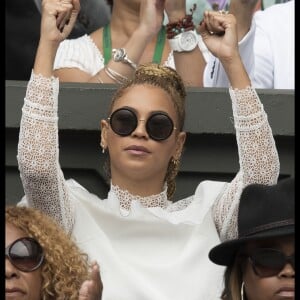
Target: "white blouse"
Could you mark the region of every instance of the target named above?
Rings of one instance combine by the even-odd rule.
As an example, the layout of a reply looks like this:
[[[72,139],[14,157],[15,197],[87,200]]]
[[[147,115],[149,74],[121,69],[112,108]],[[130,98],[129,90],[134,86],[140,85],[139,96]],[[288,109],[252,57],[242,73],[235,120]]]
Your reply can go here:
[[[59,83],[57,78],[48,78],[32,73],[27,89],[22,112],[17,158],[25,195],[21,203],[38,208],[55,219],[70,233],[82,250],[88,254],[90,259],[98,261],[103,285],[102,300],[178,300],[219,299],[222,289],[224,268],[213,264],[208,258],[208,251],[221,241],[237,237],[237,216],[239,199],[242,189],[247,185],[254,182],[266,184],[275,184],[279,174],[279,160],[271,129],[262,105],[254,89],[250,87],[243,90],[230,89],[239,155],[240,169],[235,178],[229,183],[214,181],[202,181],[191,196],[174,203],[167,200],[166,188],[158,195],[153,195],[145,199],[132,195],[116,186],[112,186],[107,198],[103,200],[92,194],[74,180],[65,180],[59,162],[58,127],[58,118],[57,114]]]
[[[65,68],[77,68],[93,76],[97,74],[100,70],[104,68],[104,59],[103,55],[92,39],[89,35],[86,34],[76,39],[67,39],[60,43],[59,47],[57,51],[54,63],[54,70]],[[208,61],[209,57],[209,53],[200,35],[199,36],[199,41],[198,45],[203,55],[205,60]],[[175,69],[175,64],[174,60],[173,51],[171,51],[168,56],[167,60],[163,64],[172,68]]]

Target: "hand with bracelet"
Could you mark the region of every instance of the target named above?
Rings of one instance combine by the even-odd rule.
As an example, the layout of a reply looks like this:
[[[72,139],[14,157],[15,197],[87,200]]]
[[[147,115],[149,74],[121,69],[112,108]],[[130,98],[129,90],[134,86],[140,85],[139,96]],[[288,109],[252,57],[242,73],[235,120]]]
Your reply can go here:
[[[168,41],[163,23],[164,11],[166,12],[170,22],[176,22],[182,20],[186,15],[190,8],[186,8],[186,0],[159,0],[127,1],[116,0],[109,1],[112,11],[110,23],[105,26],[89,34],[76,39],[63,41],[60,45],[56,54],[54,64],[55,76],[59,77],[60,81],[77,82],[119,83],[125,81],[121,78],[131,78],[134,71],[135,67],[141,64],[152,62],[169,66],[177,70],[182,77],[186,85],[198,86],[202,86],[202,79],[205,63],[200,50],[195,46],[192,50],[180,53],[173,51]]]

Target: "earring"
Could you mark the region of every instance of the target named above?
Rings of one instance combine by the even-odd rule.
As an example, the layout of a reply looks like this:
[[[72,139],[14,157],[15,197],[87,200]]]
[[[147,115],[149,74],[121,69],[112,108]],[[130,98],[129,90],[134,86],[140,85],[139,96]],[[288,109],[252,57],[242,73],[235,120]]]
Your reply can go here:
[[[180,161],[178,158],[176,158],[172,157],[171,162],[174,166],[178,166]]]
[[[244,282],[242,282],[241,289],[241,300],[244,300]]]
[[[102,149],[102,154],[106,153],[105,152],[105,147],[101,142],[100,145]]]

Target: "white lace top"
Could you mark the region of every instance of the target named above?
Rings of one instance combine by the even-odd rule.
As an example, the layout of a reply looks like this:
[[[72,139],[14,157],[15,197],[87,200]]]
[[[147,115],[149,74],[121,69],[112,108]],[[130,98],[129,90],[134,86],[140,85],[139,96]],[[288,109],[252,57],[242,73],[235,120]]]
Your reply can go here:
[[[54,70],[64,68],[77,68],[93,76],[99,72],[104,66],[104,59],[103,55],[92,39],[89,35],[86,34],[76,39],[67,39],[60,43],[55,59],[54,66]],[[199,34],[199,43],[198,45],[203,54],[206,61],[209,59],[209,54],[207,49]],[[172,50],[169,54],[167,59],[164,63],[164,65],[171,67],[175,69],[175,65],[174,58]]]
[[[81,248],[92,258],[99,262],[102,281],[104,286],[102,300],[146,300],[219,299],[222,287],[223,268],[210,262],[208,258],[208,251],[222,240],[234,238],[237,233],[237,214],[239,197],[244,186],[254,182],[268,184],[273,184],[277,181],[279,173],[279,160],[272,133],[268,123],[266,114],[255,90],[250,87],[243,90],[229,90],[232,101],[233,113],[239,154],[240,170],[232,182],[202,181],[192,195],[175,203],[168,201],[166,195],[166,186],[161,194],[144,198],[132,195],[116,186],[112,186],[107,198],[102,200],[90,193],[73,179],[65,181],[59,162],[58,129],[58,118],[57,114],[59,82],[57,78],[46,78],[32,73],[23,105],[18,148],[18,160],[20,173],[25,193],[22,203],[38,208],[57,220],[73,237]]]

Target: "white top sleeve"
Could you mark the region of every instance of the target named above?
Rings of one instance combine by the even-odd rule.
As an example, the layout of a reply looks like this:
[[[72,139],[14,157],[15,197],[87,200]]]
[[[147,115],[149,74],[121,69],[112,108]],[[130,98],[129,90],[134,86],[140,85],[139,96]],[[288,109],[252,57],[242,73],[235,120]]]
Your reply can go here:
[[[59,85],[58,79],[52,78],[46,78],[32,73],[28,86],[22,112],[18,149],[18,163],[26,198],[30,205],[38,208],[55,218],[67,231],[71,231],[74,224],[74,209],[70,200],[70,194],[59,163],[57,101]],[[243,188],[248,184],[253,183],[273,184],[277,181],[279,170],[279,160],[271,129],[268,123],[266,114],[255,90],[251,87],[241,90],[229,90],[232,101],[234,121],[236,132],[239,155],[240,169],[237,175],[231,183],[226,185],[226,189],[214,197],[210,202],[215,203],[213,209],[214,221],[222,240],[234,237],[237,232],[236,223],[239,198]]]
[[[76,39],[67,39],[60,43],[55,59],[54,64],[54,70],[64,68],[77,68],[93,76],[100,70],[104,67],[104,58],[102,54],[88,34],[85,35]]]
[[[265,112],[255,89],[249,87],[245,89],[239,90],[230,88],[229,90],[232,101],[233,114],[238,148],[240,169],[233,181],[228,185],[225,193],[215,202],[214,209],[214,213],[215,223],[220,236],[221,241],[232,239],[237,237],[237,225],[238,205],[241,193],[244,187],[252,183],[257,183],[271,185],[277,182],[280,168],[278,155],[275,143],[269,123]]]
[[[46,78],[40,75],[35,75],[33,72],[29,81],[22,111],[22,116],[20,126],[18,149],[18,153],[17,158],[22,182],[26,198],[30,206],[37,208],[54,218],[60,224],[70,233],[74,223],[73,216],[73,208],[70,203],[64,177],[59,164],[58,137],[58,127],[57,104],[59,83],[57,78]]]
[[[77,68],[93,76],[97,74],[100,70],[104,68],[104,59],[103,55],[96,45],[93,40],[89,35],[85,34],[84,36],[74,39],[67,39],[60,43],[55,59],[54,64],[54,70],[65,68]],[[209,53],[207,48],[202,40],[201,35],[200,37],[198,45],[203,54],[206,61],[208,61]],[[176,69],[174,60],[173,51],[171,51],[163,65]]]

